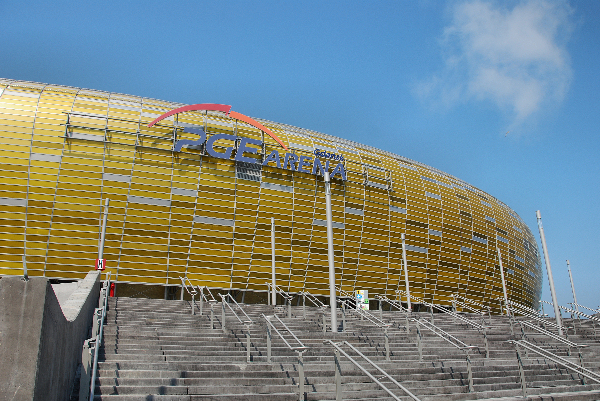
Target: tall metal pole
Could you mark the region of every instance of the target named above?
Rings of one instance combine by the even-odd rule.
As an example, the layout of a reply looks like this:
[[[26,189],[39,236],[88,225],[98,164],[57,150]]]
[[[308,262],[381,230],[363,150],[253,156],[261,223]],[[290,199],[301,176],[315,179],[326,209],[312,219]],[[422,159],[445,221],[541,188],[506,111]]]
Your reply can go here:
[[[331,193],[329,172],[324,172],[324,178],[326,201],[327,232],[328,244],[329,279],[330,293],[331,323],[332,332],[338,332],[337,319],[336,290],[335,285],[335,272],[334,259],[333,234],[331,200]]]
[[[402,243],[402,247],[403,263],[404,267],[405,289],[407,296],[407,308],[410,313],[412,310],[410,294],[407,265],[406,251],[405,240],[405,235],[403,232],[401,235]]]
[[[107,222],[109,203],[109,198],[106,198],[105,203],[103,221],[102,226],[101,237],[98,252],[98,259],[101,260],[103,259],[103,253],[105,241],[105,238]]]
[[[567,260],[568,271],[571,285],[573,296],[575,306],[575,310],[578,312],[579,312],[578,307],[578,305],[575,292],[574,284],[571,271],[570,266],[569,260]]]
[[[276,299],[277,293],[276,288],[276,284],[275,261],[275,224],[274,219],[275,218],[271,217],[271,236],[272,258],[272,286],[271,290],[272,300],[272,305],[276,305]]]
[[[548,252],[543,228],[542,223],[540,211],[538,210],[536,213],[538,225],[539,230],[542,244],[547,271],[551,293],[553,304],[556,322],[558,326],[559,335],[563,336],[562,324],[560,312],[558,305],[554,284]]]
[[[501,253],[499,247],[497,247],[497,251],[500,270],[502,284],[503,290],[504,299],[506,310],[507,317],[510,313],[509,310],[507,294],[505,279],[501,257]]]

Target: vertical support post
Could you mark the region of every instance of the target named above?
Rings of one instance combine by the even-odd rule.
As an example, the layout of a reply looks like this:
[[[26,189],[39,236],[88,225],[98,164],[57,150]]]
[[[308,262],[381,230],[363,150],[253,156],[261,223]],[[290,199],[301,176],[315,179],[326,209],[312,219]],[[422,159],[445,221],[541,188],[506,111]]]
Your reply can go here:
[[[304,401],[305,399],[305,377],[304,373],[303,356],[303,352],[305,351],[297,351],[298,355],[298,369],[299,377],[298,381],[299,387],[299,401]]]
[[[326,333],[326,312],[327,311],[323,310],[322,319],[323,333]]]
[[[384,326],[385,353],[386,361],[390,361],[390,352],[389,341],[388,330],[387,325],[385,328]]]
[[[246,326],[246,359],[247,363],[250,363],[251,361],[251,345],[250,332],[250,328],[248,324]]]
[[[334,366],[335,372],[336,394],[336,401],[342,401],[341,377],[340,352],[336,349],[335,349],[334,354]]]
[[[581,349],[582,348],[578,347],[578,353],[580,365],[583,369],[584,368],[583,357],[581,351]],[[580,375],[582,382],[583,385],[586,385],[585,376]]]
[[[380,319],[383,319],[383,312],[382,305],[382,301],[380,298],[378,302],[379,304],[379,309]]]
[[[272,288],[272,305],[276,305],[276,296],[277,294],[275,290],[276,286],[275,260],[275,224],[274,219],[275,218],[271,217],[271,247],[272,265],[271,278],[272,284],[271,282]]]
[[[271,357],[272,355],[271,345],[272,337],[271,329],[270,320],[269,316],[266,316],[267,322],[267,363],[271,363],[272,361]]]
[[[453,312],[457,313],[456,300],[454,294],[452,296],[452,306]]]
[[[527,392],[525,379],[523,362],[521,357],[518,344],[515,341],[514,345],[515,344],[516,353],[518,361],[520,377],[521,384],[523,396],[524,398],[527,397]]]
[[[499,248],[497,245],[497,252],[500,270],[502,284],[504,300],[506,309],[506,314],[508,315],[510,314],[509,309],[507,294],[506,285],[503,267],[501,256],[501,253]]]
[[[405,235],[404,233],[401,234],[402,244],[402,251],[403,259],[404,271],[405,287],[407,303],[407,309],[410,311],[408,312],[412,311],[410,292],[408,276],[407,260],[406,256]]]
[[[409,335],[410,333],[409,316],[409,312],[406,312],[405,315],[405,324],[406,334]]]
[[[573,296],[575,309],[578,313],[579,312],[574,285],[574,284],[571,271],[570,266],[569,260],[567,260],[568,271],[571,285]],[[578,317],[579,319],[579,314]]]
[[[548,277],[551,293],[555,316],[556,322],[558,326],[558,331],[559,335],[563,335],[561,316],[557,299],[554,284],[550,262],[547,247],[543,228],[542,223],[540,211],[538,210],[536,213],[537,219],[542,245]]]
[[[203,288],[205,287],[201,287],[200,289],[199,304],[200,315],[202,316],[203,314]]]
[[[210,303],[210,321],[211,329],[214,329],[214,310],[213,303]]]
[[[327,228],[328,250],[329,274],[330,305],[331,313],[331,328],[332,332],[337,332],[337,307],[336,296],[335,279],[336,281],[335,272],[334,257],[332,216],[331,199],[330,177],[328,171],[324,171],[324,177],[326,204]]]
[[[346,301],[343,301],[342,306],[342,332],[345,332],[346,326]]]
[[[473,380],[472,369],[470,358],[469,350],[467,350],[466,355],[467,369],[468,379],[468,383],[469,393],[474,392]]]
[[[223,332],[226,333],[226,317],[225,304],[225,300],[226,299],[222,298],[222,316],[221,320],[222,328]]]
[[[292,302],[291,298],[288,298],[287,301],[287,316],[288,318],[292,318],[292,314],[291,303]]]
[[[432,305],[431,303],[430,308],[431,324],[434,325],[434,319],[433,304]]]
[[[195,315],[195,294],[192,294],[191,309],[191,315]]]
[[[25,254],[22,256],[23,274],[23,279],[24,281],[28,281],[27,263],[26,259],[26,255]],[[25,253],[25,250],[24,251]]]
[[[420,325],[418,320],[416,320],[417,340],[418,344],[419,360],[420,361],[424,360],[423,359],[422,350],[422,341],[421,334]]]
[[[106,230],[108,213],[109,203],[109,198],[106,198],[105,202],[104,211],[104,212],[101,235],[98,251],[98,259],[101,260],[103,259],[103,253],[105,241]]]
[[[488,359],[489,359],[489,348],[487,332],[487,327],[484,327],[484,338],[485,352],[486,354],[485,358]]]
[[[306,319],[306,294],[304,293],[302,293],[303,310],[303,318]]]

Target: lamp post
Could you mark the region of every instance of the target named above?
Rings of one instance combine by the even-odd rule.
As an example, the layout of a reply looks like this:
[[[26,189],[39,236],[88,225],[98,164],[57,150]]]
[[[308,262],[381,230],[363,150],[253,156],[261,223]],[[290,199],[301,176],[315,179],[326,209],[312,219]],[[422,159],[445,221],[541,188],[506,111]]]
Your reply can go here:
[[[567,260],[567,264],[570,281],[573,295],[575,309],[578,313],[579,312],[578,307],[578,305],[575,292],[574,284],[571,271],[570,266],[569,260]]]
[[[331,193],[329,172],[325,171],[324,176],[325,192],[326,202],[327,233],[328,245],[329,278],[330,296],[331,320],[331,326],[332,332],[337,332],[337,310],[336,299],[335,274],[333,240],[332,210],[331,207]]]
[[[405,284],[407,299],[407,308],[410,313],[412,310],[410,295],[407,266],[406,250],[405,241],[405,234],[403,233],[401,234],[402,244],[402,252],[403,258],[404,272]]]
[[[538,210],[536,214],[542,245],[549,282],[556,322],[558,326],[558,333],[562,336],[563,334],[561,317],[556,295],[553,279],[549,257],[543,228],[542,223],[540,211]]]
[[[506,286],[503,267],[500,250],[497,246],[497,251],[501,278],[503,290],[504,300],[506,309],[506,313],[508,317],[510,315],[508,302]]]

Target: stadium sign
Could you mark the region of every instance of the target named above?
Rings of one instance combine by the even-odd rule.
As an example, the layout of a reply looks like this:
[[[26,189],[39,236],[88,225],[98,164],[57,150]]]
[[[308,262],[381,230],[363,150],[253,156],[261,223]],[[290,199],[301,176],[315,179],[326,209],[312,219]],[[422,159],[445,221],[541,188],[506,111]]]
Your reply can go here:
[[[152,127],[156,123],[172,115],[187,111],[207,110],[224,112],[230,117],[247,123],[261,130],[274,139],[286,152],[282,157],[278,150],[274,150],[261,162],[264,167],[272,164],[278,168],[316,175],[324,175],[324,171],[330,171],[330,160],[339,162],[330,173],[331,179],[338,175],[342,180],[346,181],[346,172],[343,162],[343,156],[317,149],[314,152],[315,157],[303,155],[299,156],[290,152],[287,146],[275,134],[258,122],[249,117],[231,110],[231,106],[218,104],[196,104],[175,109],[163,114],[149,124],[148,127]],[[200,127],[185,127],[184,132],[198,135],[198,140],[180,140],[175,143],[173,152],[182,152],[183,146],[197,148],[204,144],[207,153],[212,157],[230,160],[235,146],[226,146],[224,152],[215,150],[214,146],[217,141],[229,141],[235,144],[238,137],[230,134],[214,134],[207,140],[205,131]],[[248,155],[256,154],[259,148],[263,148],[263,141],[245,137],[241,137],[234,156],[235,161],[260,165],[261,161]],[[324,165],[321,161],[320,156],[326,159]]]

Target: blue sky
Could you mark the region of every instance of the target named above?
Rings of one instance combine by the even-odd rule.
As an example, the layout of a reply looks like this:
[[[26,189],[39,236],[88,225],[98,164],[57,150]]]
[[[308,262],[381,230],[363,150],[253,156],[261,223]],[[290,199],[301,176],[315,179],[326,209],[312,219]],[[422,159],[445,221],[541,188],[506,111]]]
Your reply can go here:
[[[0,77],[99,89],[186,103],[224,103],[245,114],[315,130],[385,149],[430,165],[457,176],[505,202],[521,216],[539,238],[534,211],[541,210],[560,304],[572,301],[565,259],[571,262],[579,303],[596,308],[600,303],[599,167],[600,89],[600,2],[592,0],[570,2],[552,1],[396,1],[354,1],[252,2],[154,1],[54,2],[38,1],[0,2]],[[547,278],[544,282],[543,299],[550,300]]]

